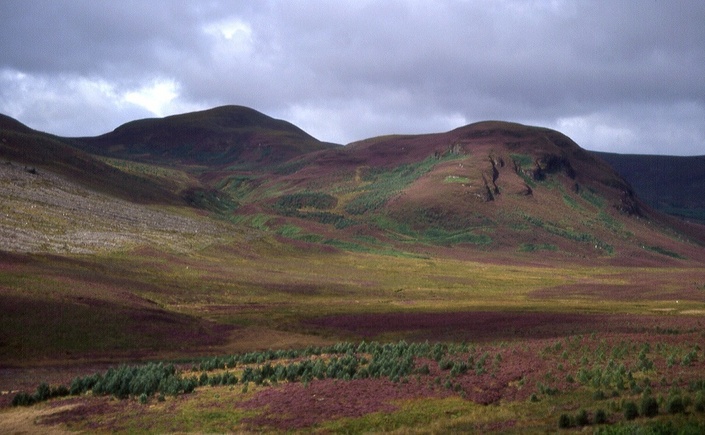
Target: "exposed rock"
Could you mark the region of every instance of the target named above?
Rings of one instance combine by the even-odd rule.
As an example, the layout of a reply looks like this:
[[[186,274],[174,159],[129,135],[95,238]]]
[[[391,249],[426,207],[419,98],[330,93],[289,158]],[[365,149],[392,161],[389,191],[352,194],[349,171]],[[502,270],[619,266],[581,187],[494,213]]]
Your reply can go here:
[[[573,180],[577,176],[569,161],[566,157],[553,154],[546,154],[535,160],[535,167],[532,174],[533,180],[541,181],[545,179],[547,174],[552,174],[562,172]]]
[[[496,183],[499,177],[499,171],[496,167],[504,167],[504,162],[501,158],[497,159],[494,155],[490,155],[489,159],[492,166],[492,182],[493,190],[494,194],[499,194],[500,191]],[[484,183],[487,185],[487,182]]]
[[[493,190],[490,188],[489,183],[485,175],[483,173],[482,177],[484,184],[486,192],[484,199],[486,203],[487,202],[494,201],[494,197]],[[498,190],[496,184],[494,189]]]
[[[533,195],[533,191],[532,189],[528,184],[524,183],[524,189],[519,192],[520,195],[528,196],[532,196]]]
[[[453,155],[464,155],[465,153],[460,143],[455,143],[449,147],[448,152],[449,153]]]
[[[619,211],[628,215],[633,216],[641,216],[642,213],[637,200],[634,193],[631,189],[627,189],[622,191],[620,195],[620,202],[617,207]]]

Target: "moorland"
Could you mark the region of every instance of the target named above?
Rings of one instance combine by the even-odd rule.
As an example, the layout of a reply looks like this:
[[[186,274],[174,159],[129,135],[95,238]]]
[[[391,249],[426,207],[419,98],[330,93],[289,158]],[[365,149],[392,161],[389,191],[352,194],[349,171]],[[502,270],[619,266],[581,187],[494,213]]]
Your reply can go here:
[[[679,182],[678,171],[636,182],[629,157],[587,152],[565,135],[552,130],[499,121],[480,122],[443,133],[375,137],[343,146],[321,142],[289,123],[238,105],[162,118],[133,121],[99,137],[59,137],[34,130],[0,114],[0,432],[412,432],[532,432],[593,430],[600,433],[699,433],[705,430],[705,238],[697,177]],[[701,158],[663,158],[697,175]],[[658,157],[631,156],[643,165]]]

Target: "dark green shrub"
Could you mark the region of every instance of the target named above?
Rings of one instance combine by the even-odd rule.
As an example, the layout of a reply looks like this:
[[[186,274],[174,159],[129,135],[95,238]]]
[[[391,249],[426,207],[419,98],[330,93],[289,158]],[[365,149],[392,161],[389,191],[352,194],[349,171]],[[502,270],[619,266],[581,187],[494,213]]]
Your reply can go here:
[[[596,390],[593,394],[593,396],[592,396],[594,400],[604,400],[606,397],[603,391],[601,390]]]
[[[20,406],[31,406],[36,402],[34,396],[28,394],[24,392],[20,392],[13,397],[12,404],[13,407]]]
[[[669,396],[666,406],[666,411],[671,414],[685,413],[685,403],[683,399],[680,395]]]
[[[703,391],[699,391],[696,395],[695,397],[695,401],[694,405],[695,411],[700,412],[705,412],[705,394]]]
[[[630,420],[632,420],[638,417],[638,409],[637,404],[631,401],[624,404],[624,415],[625,419]]]
[[[575,422],[577,426],[584,426],[589,425],[589,419],[588,414],[586,410],[582,409],[576,414],[575,418]]]
[[[566,414],[561,414],[559,418],[558,424],[559,428],[570,428],[571,426],[571,421],[570,417]]]
[[[594,420],[596,425],[597,424],[603,424],[607,422],[607,417],[606,412],[602,409],[598,409],[595,413]]]
[[[452,377],[453,376],[458,376],[467,372],[468,370],[468,365],[463,361],[456,361],[454,363],[450,373]]]
[[[51,390],[47,383],[41,383],[37,388],[37,389],[34,396],[36,402],[39,402],[47,400],[51,397]]]
[[[148,402],[148,396],[144,393],[142,393],[139,397],[139,403],[144,405],[145,404]]]
[[[209,381],[209,377],[207,373],[204,372],[200,374],[199,381],[199,385],[202,386],[208,385]]]
[[[444,371],[447,370],[451,369],[453,366],[453,361],[443,358],[445,359],[441,359],[439,363],[439,369]]]
[[[430,374],[430,369],[428,365],[429,364],[425,364],[423,365],[417,369],[417,373],[419,374],[426,375]]]
[[[659,406],[657,400],[653,397],[648,395],[644,395],[641,400],[640,405],[640,415],[647,417],[653,417],[658,415],[659,410]]]

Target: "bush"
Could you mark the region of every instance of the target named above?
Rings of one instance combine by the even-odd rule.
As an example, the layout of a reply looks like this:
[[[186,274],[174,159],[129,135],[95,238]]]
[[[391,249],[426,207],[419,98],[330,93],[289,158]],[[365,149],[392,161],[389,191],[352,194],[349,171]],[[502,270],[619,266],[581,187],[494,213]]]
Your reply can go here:
[[[636,403],[630,401],[630,402],[625,403],[624,408],[624,415],[625,419],[630,420],[632,420],[638,417],[638,408],[636,404]]]
[[[653,417],[658,415],[659,410],[659,406],[657,400],[653,397],[648,395],[644,395],[641,400],[640,405],[640,415],[647,417]]]
[[[571,426],[571,421],[570,417],[566,414],[561,414],[559,418],[558,424],[559,428],[570,428]]]
[[[49,399],[51,395],[51,390],[49,386],[45,383],[41,383],[37,388],[37,389],[34,396],[35,397],[35,401],[38,402],[44,401]]]
[[[139,397],[139,403],[145,405],[143,404],[147,404],[148,400],[148,396],[144,393],[142,393]]]
[[[606,413],[603,409],[599,409],[595,412],[594,421],[595,419],[595,424],[603,424],[607,422],[607,417]]]
[[[589,425],[589,419],[588,414],[586,410],[582,409],[577,413],[575,418],[575,422],[577,426],[584,426]]]
[[[666,405],[666,411],[671,414],[685,413],[685,403],[680,395],[670,396]]]
[[[36,402],[33,396],[23,392],[20,392],[13,397],[12,404],[13,407],[20,406],[30,406]]]
[[[703,391],[699,391],[696,395],[694,405],[695,411],[700,412],[705,412],[705,394]]]

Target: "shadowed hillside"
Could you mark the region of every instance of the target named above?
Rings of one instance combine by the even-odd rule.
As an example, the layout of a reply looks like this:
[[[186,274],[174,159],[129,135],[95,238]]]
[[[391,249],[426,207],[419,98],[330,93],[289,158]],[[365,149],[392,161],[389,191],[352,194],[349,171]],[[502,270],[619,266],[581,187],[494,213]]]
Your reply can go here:
[[[633,187],[637,193],[644,201],[660,211],[701,223],[705,223],[705,156],[682,157],[674,156],[642,155],[624,155],[609,153],[594,153],[615,168]]]
[[[297,127],[285,121],[274,119],[252,109],[239,106],[221,106],[213,109],[155,119],[146,119],[130,122],[119,127],[112,132],[95,138],[77,138],[73,143],[84,150],[103,155],[159,163],[201,164],[210,166],[229,165],[241,165],[259,167],[287,160],[295,156],[335,146],[320,142]]]

